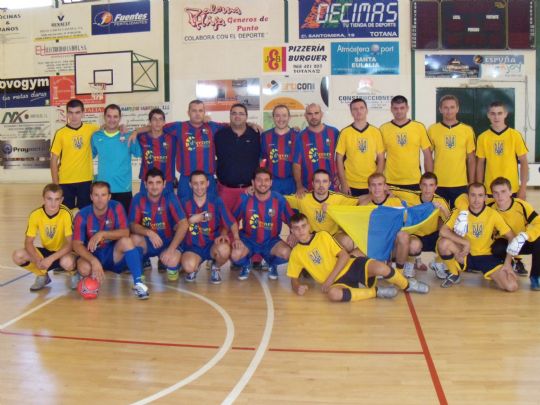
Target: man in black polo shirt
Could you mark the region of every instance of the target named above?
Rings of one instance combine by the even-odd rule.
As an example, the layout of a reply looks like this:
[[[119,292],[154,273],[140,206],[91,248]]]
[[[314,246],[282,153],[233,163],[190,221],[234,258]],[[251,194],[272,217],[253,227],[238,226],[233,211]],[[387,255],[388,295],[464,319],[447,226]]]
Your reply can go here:
[[[260,149],[260,134],[246,124],[248,116],[247,109],[243,104],[238,103],[233,105],[230,110],[230,126],[220,130],[215,134],[214,141],[217,160],[218,195],[221,197],[226,207],[232,212],[239,201],[240,197],[251,184],[251,180],[256,169],[259,165]]]

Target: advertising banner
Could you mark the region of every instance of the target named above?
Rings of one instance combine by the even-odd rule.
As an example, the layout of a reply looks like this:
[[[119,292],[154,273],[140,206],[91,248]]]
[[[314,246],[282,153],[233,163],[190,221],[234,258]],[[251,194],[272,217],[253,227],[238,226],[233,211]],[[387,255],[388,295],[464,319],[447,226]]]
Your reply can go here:
[[[5,140],[36,139],[50,139],[52,131],[51,126],[51,119],[52,109],[45,107],[40,108],[3,109],[0,113],[0,139]]]
[[[398,10],[398,0],[352,0],[348,1],[338,0],[299,0],[299,39],[370,38],[395,38],[399,37]]]
[[[0,79],[0,96],[1,98],[0,107],[5,108],[32,107],[49,106],[50,93],[49,88],[49,77],[27,77],[25,78],[18,78]]]
[[[301,45],[293,44],[269,47],[264,47],[262,57],[263,73],[291,75],[317,75],[324,76],[330,74],[330,49],[328,45],[315,42],[310,45],[302,43]]]
[[[240,103],[244,104],[248,110],[259,110],[260,106],[260,80],[257,78],[246,78],[248,79],[224,80],[198,80],[196,87],[196,97],[204,102],[206,111],[224,111],[228,112],[233,104]]]
[[[92,35],[102,35],[141,32],[150,31],[150,4],[149,0],[141,0],[141,1],[121,3],[114,3],[99,5],[92,5],[91,17],[92,31]]]
[[[0,157],[0,163],[4,169],[32,169],[36,168],[49,169],[50,165],[50,140],[40,139],[31,140],[18,139],[14,140],[0,141],[0,148],[1,152]]]
[[[34,46],[34,60],[35,72],[39,74],[52,76],[62,74],[71,74],[75,71],[74,62],[74,55],[76,54],[87,53],[87,45],[81,40],[76,41],[66,41],[50,43],[43,43]]]
[[[331,69],[332,75],[395,75],[399,74],[399,42],[333,42],[331,45]]]
[[[69,39],[85,38],[90,36],[90,27],[88,23],[89,11],[87,7],[77,7],[79,8],[51,9],[42,9],[39,13],[39,18],[34,18],[33,28],[34,34],[34,41],[55,41]]]
[[[0,8],[0,39],[2,43],[19,42],[26,41],[30,39],[32,23],[32,19],[29,10],[9,10]]]
[[[387,115],[390,109],[390,104],[392,97],[399,93],[399,80],[397,77],[392,79],[379,77],[337,76],[333,76],[331,82],[332,90],[330,104],[333,109],[348,110],[350,102],[356,98],[361,98],[365,100],[370,112],[375,111],[383,111]]]

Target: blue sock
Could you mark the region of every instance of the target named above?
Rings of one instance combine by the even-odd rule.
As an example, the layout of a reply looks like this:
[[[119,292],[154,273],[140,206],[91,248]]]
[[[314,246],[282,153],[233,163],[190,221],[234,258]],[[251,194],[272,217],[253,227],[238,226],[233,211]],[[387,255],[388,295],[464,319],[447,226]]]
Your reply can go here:
[[[143,248],[135,248],[128,251],[125,251],[124,254],[127,265],[133,277],[134,283],[142,282],[141,278],[142,274],[142,257],[139,249]]]
[[[241,267],[249,266],[250,264],[250,257],[251,256],[247,255],[246,256],[235,262],[232,263],[235,265]]]
[[[278,265],[284,264],[288,262],[288,260],[277,256],[272,255],[267,258],[265,258],[265,259],[270,266],[275,267],[280,266]]]
[[[180,265],[176,265],[178,266],[172,267],[167,266],[167,271],[178,271],[180,267]]]

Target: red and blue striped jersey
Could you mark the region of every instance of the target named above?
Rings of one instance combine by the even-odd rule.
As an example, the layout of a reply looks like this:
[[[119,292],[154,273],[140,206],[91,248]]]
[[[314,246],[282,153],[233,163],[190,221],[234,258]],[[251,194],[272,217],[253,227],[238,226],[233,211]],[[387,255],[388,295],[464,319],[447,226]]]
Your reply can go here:
[[[189,225],[189,229],[184,239],[183,243],[188,246],[197,246],[203,248],[212,243],[220,234],[222,227],[230,229],[235,221],[232,215],[225,206],[221,198],[217,197],[210,201],[207,199],[203,206],[199,207],[193,198],[186,201],[183,205],[184,210],[188,218],[192,216],[207,211],[211,216],[209,220]]]
[[[174,122],[165,125],[164,131],[175,136],[177,141],[176,170],[183,176],[189,176],[194,170],[201,170],[209,174],[215,174],[215,157],[214,134],[225,125],[211,121],[198,127],[193,126],[188,120],[184,122]]]
[[[149,169],[156,167],[164,173],[166,182],[172,182],[175,178],[175,163],[177,143],[174,135],[165,132],[157,138],[153,138],[149,132],[146,132],[138,134],[137,138],[141,147],[142,155],[140,172],[139,177],[143,182]]]
[[[74,240],[80,241],[86,246],[89,241],[94,235],[100,231],[111,231],[121,229],[127,229],[128,225],[125,210],[121,203],[110,199],[106,213],[102,216],[98,217],[94,212],[92,205],[86,206],[77,213],[74,222],[74,229],[73,236]],[[98,249],[105,248],[108,244],[116,242],[111,240],[102,240],[98,246]]]
[[[129,215],[129,222],[139,224],[157,233],[163,239],[172,239],[175,232],[174,228],[180,221],[186,218],[185,214],[176,195],[172,193],[163,193],[158,202],[152,202],[148,197],[146,192],[141,192],[135,195],[131,203]]]
[[[265,166],[272,174],[274,178],[285,178],[292,177],[292,167],[294,146],[297,133],[292,129],[282,135],[277,134],[274,128],[261,133],[261,161],[265,162]]]
[[[238,222],[243,221],[243,227],[241,234],[256,243],[262,244],[273,238],[279,237],[284,222],[288,223],[290,218],[294,213],[290,206],[282,195],[275,192],[271,192],[271,196],[265,201],[258,200],[255,195],[242,194],[240,203],[234,211],[234,215]]]
[[[312,181],[313,173],[319,169],[323,169],[330,173],[332,183],[336,177],[335,154],[335,150],[339,134],[338,129],[330,126],[325,125],[323,131],[319,133],[312,132],[307,128],[300,132],[296,138],[293,162],[301,165],[302,181],[303,185],[308,189],[312,189]]]

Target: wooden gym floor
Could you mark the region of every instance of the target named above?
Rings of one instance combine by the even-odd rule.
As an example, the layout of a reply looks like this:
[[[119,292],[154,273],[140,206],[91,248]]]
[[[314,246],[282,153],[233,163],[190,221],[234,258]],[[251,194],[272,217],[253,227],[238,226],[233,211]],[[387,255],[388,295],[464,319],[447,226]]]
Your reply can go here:
[[[97,300],[87,302],[68,288],[66,275],[53,275],[51,286],[35,294],[28,291],[34,277],[11,264],[11,251],[22,246],[28,213],[40,204],[41,185],[0,185],[0,404],[115,404],[155,402],[165,404],[438,404],[540,404],[540,326],[538,322],[540,293],[530,291],[528,279],[521,279],[521,290],[512,294],[500,292],[473,274],[466,274],[460,285],[444,290],[431,272],[419,274],[419,279],[429,283],[433,290],[426,296],[402,294],[392,300],[372,300],[350,304],[330,304],[313,283],[306,297],[295,297],[285,276],[270,282],[264,272],[253,272],[248,282],[241,282],[226,269],[222,285],[210,285],[206,270],[202,270],[194,284],[170,283],[156,269],[146,273],[151,291],[150,300],[141,303],[130,293],[130,276],[109,274]],[[540,209],[540,192],[530,190],[531,201]]]

